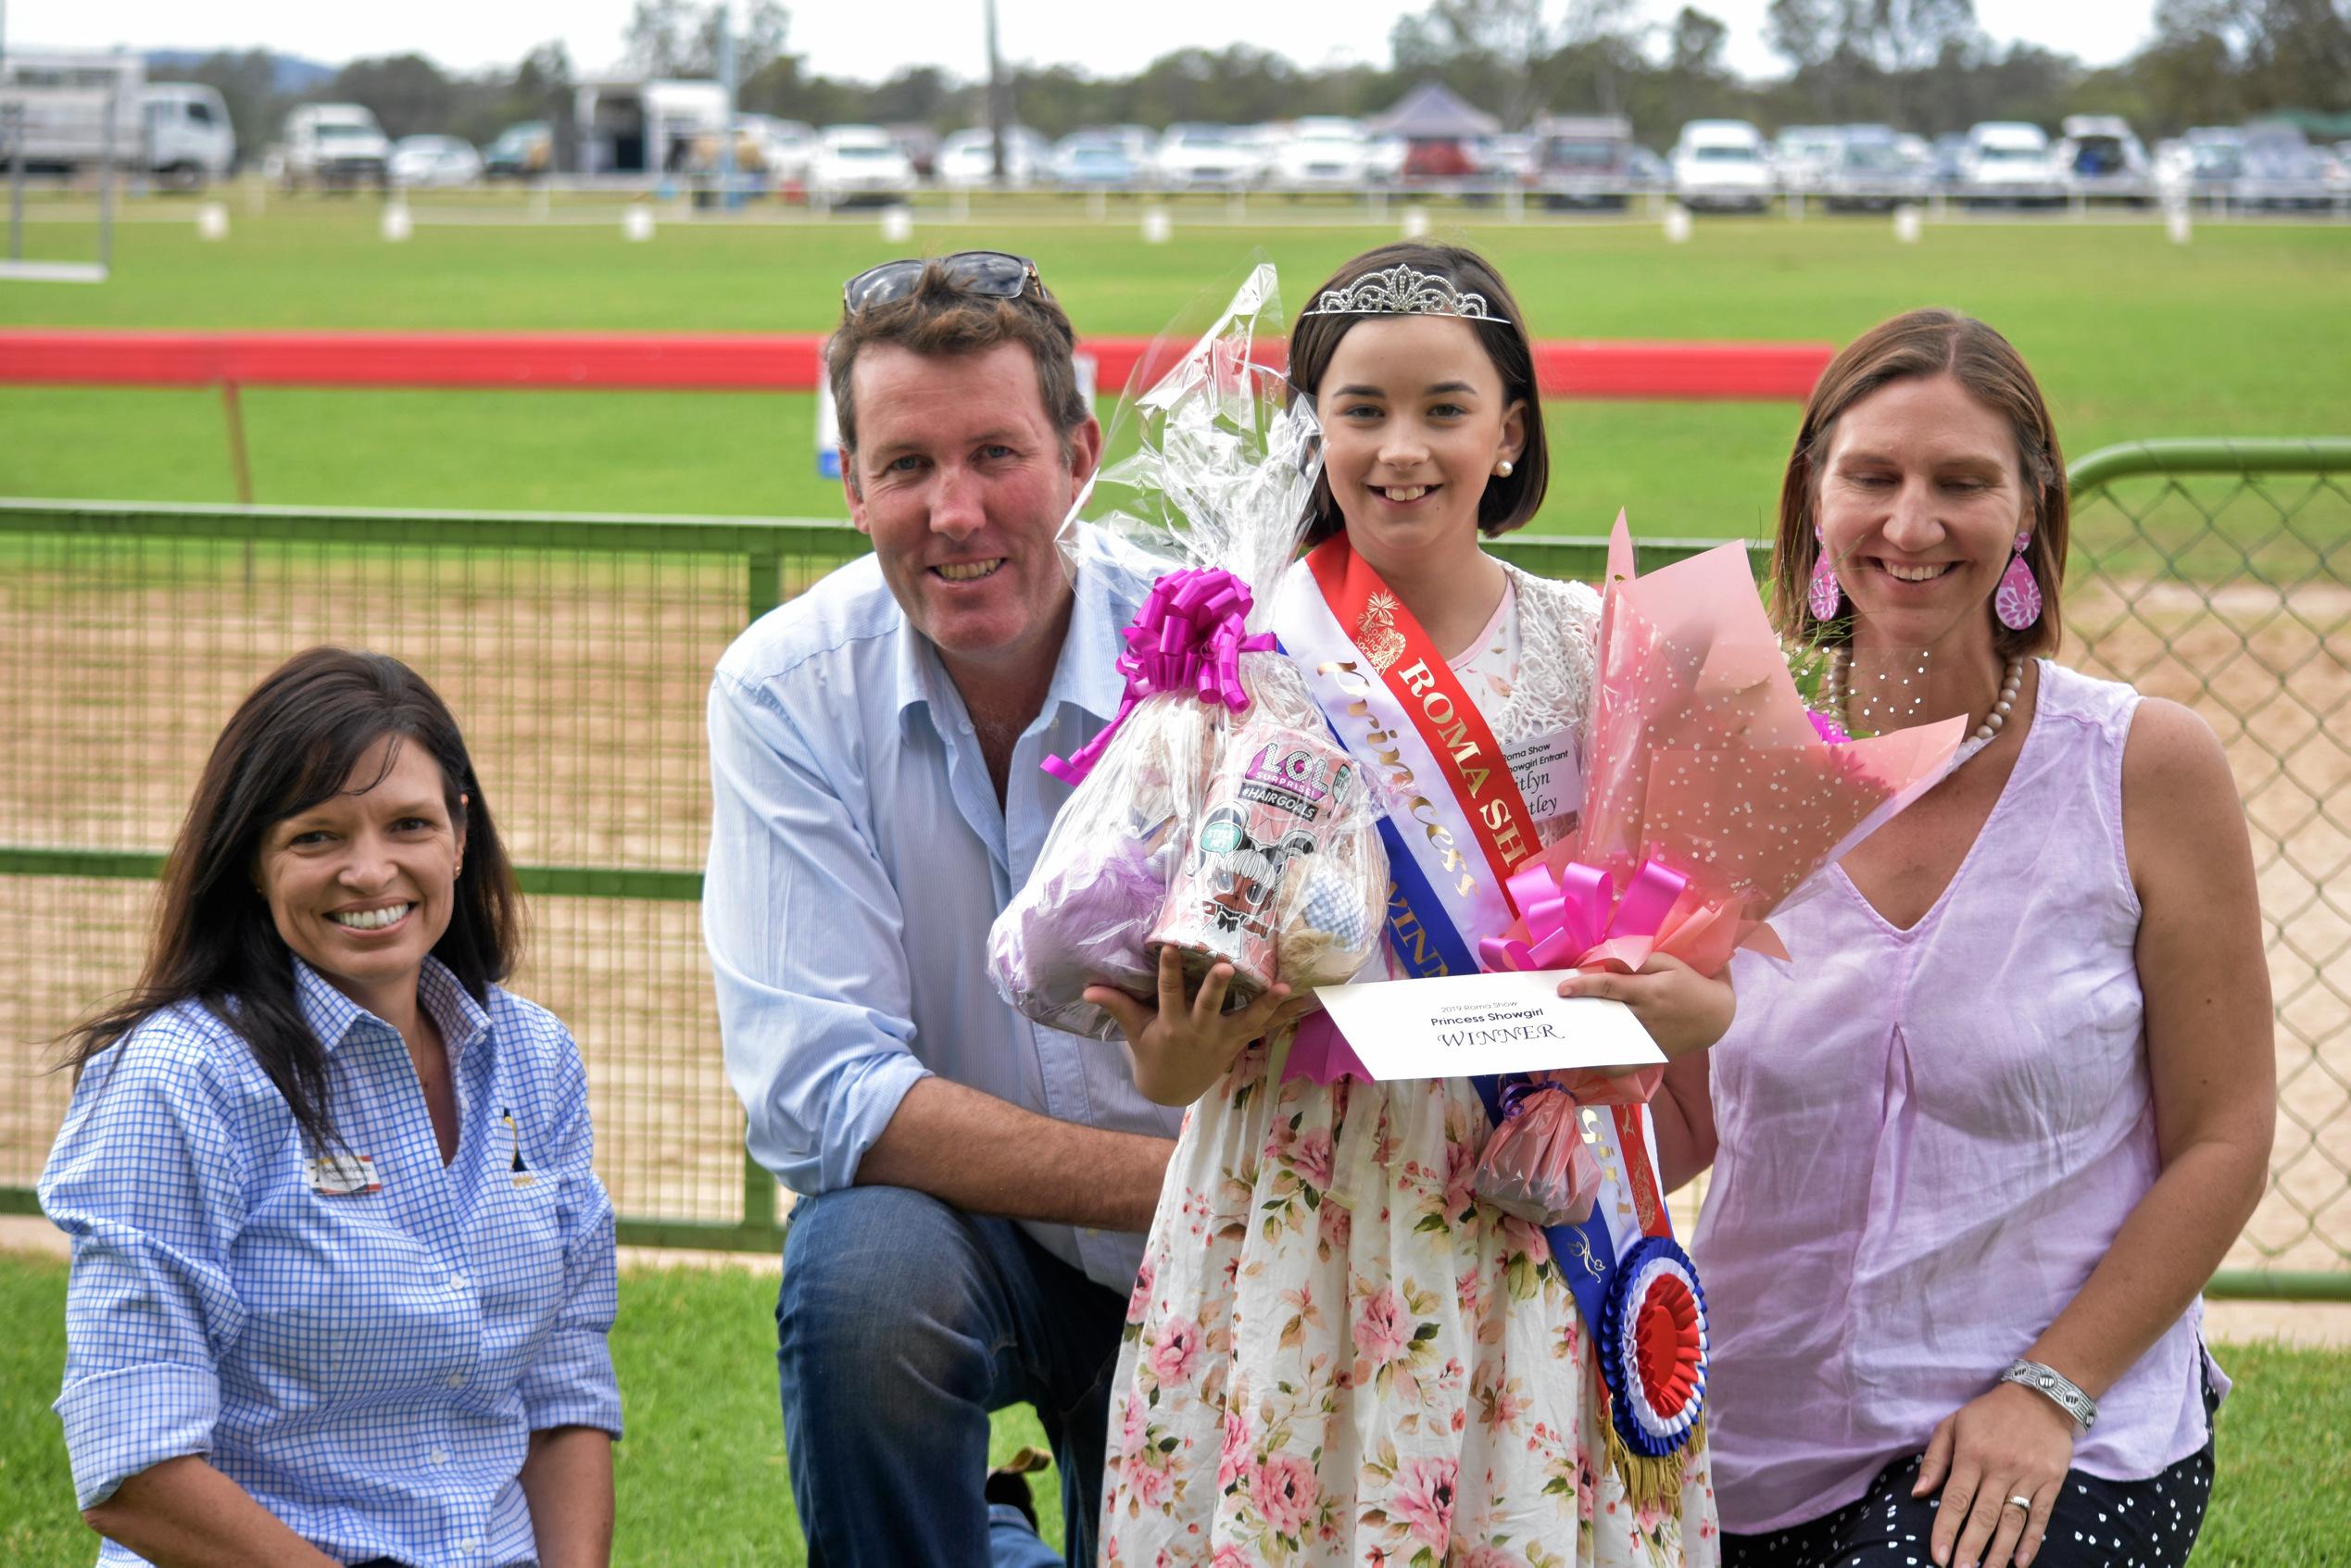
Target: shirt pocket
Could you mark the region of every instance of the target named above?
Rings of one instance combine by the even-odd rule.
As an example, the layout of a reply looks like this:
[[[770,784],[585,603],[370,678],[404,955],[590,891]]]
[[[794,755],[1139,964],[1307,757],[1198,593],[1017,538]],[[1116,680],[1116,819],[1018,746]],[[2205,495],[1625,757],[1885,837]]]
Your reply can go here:
[[[494,1339],[534,1340],[552,1321],[566,1296],[567,1243],[572,1196],[561,1177],[547,1171],[518,1173],[502,1171],[490,1175],[475,1218],[475,1248],[485,1325]]]

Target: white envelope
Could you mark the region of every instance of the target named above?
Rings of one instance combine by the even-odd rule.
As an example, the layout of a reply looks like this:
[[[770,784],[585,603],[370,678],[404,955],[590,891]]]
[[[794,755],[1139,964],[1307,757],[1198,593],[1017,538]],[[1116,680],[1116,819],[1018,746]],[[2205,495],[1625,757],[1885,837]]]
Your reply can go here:
[[[1320,987],[1315,994],[1372,1077],[1384,1081],[1472,1076],[1556,1069],[1637,1067],[1658,1064],[1667,1060],[1628,1007],[1610,999],[1558,997],[1557,985],[1573,970],[1485,973]]]

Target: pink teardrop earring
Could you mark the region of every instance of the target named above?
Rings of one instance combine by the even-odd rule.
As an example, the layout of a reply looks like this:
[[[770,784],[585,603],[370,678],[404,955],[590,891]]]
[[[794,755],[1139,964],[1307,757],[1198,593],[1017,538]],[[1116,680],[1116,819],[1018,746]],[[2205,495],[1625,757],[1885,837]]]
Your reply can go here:
[[[1807,602],[1811,614],[1817,621],[1827,621],[1836,619],[1842,602],[1842,589],[1827,552],[1824,540],[1816,530],[1817,559],[1808,583]]]
[[[2017,534],[2014,554],[1996,588],[1993,604],[1996,618],[2007,630],[2020,632],[2035,624],[2043,610],[2043,597],[2034,576],[2023,558],[2031,537],[2029,531]]]

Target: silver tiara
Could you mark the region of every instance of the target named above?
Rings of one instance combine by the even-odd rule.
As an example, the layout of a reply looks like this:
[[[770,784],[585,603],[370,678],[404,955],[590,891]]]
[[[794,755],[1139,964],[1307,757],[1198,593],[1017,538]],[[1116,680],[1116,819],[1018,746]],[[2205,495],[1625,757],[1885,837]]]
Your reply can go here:
[[[1460,290],[1443,275],[1419,272],[1405,263],[1388,270],[1364,274],[1344,289],[1325,290],[1312,307],[1298,313],[1301,317],[1318,314],[1395,314],[1448,316],[1508,324],[1508,319],[1490,315],[1483,295]]]

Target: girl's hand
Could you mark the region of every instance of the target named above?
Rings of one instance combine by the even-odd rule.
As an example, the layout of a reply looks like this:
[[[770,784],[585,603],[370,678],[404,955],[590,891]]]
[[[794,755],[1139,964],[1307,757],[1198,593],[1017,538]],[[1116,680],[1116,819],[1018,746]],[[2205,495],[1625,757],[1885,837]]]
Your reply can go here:
[[[1942,1489],[1929,1555],[1941,1568],[2024,1568],[2037,1553],[2070,1464],[2075,1436],[2071,1419],[2048,1398],[2017,1384],[2002,1383],[1944,1419],[1933,1431],[1913,1489],[1914,1498]],[[2010,1498],[2030,1499],[2030,1509],[2011,1505]]]
[[[1181,954],[1171,946],[1160,951],[1157,1008],[1115,987],[1098,984],[1084,990],[1085,999],[1110,1013],[1128,1038],[1137,1086],[1153,1102],[1172,1106],[1188,1106],[1219,1078],[1247,1044],[1295,1021],[1315,1005],[1313,996],[1292,1000],[1289,985],[1278,982],[1247,1007],[1228,1014],[1222,1010],[1235,969],[1229,962],[1217,962],[1204,978],[1197,994],[1187,1002]]]
[[[1735,995],[1727,972],[1720,979],[1704,976],[1675,958],[1655,954],[1634,974],[1582,971],[1560,982],[1558,996],[1597,997],[1625,1002],[1669,1060],[1712,1047],[1727,1033],[1735,1014]]]

